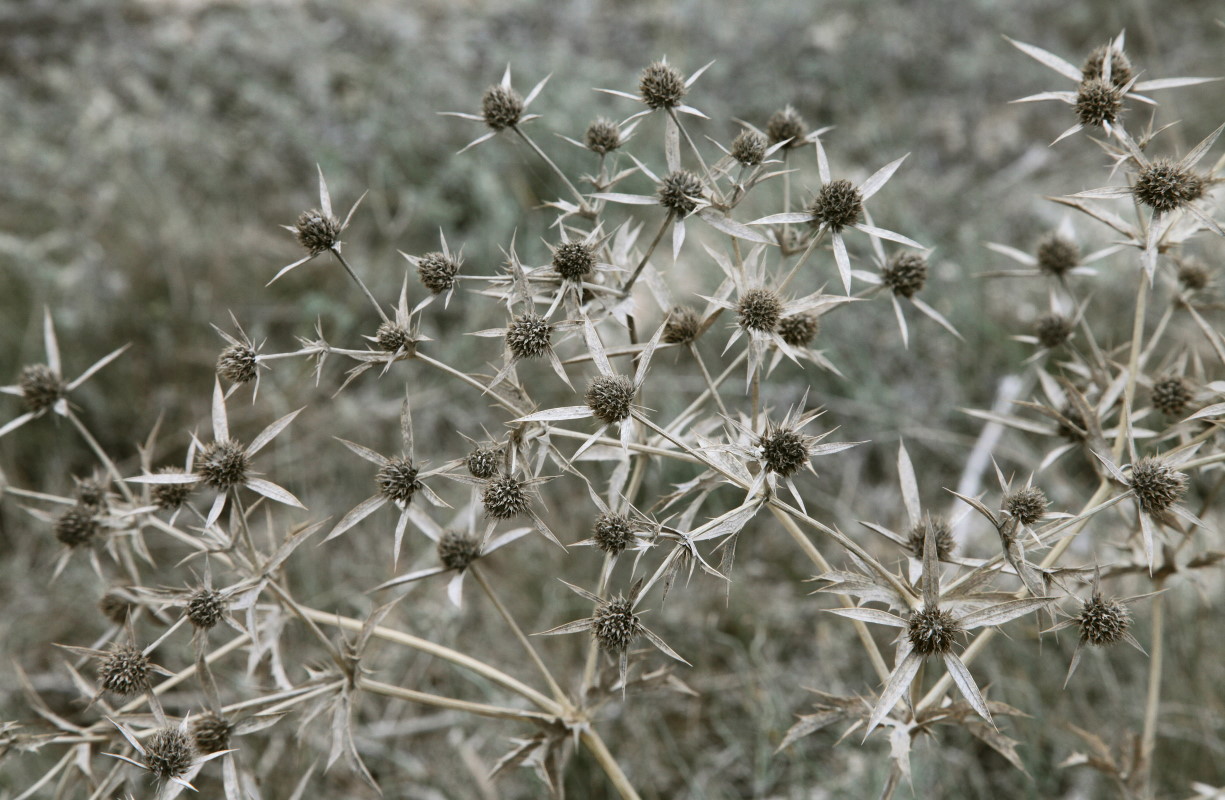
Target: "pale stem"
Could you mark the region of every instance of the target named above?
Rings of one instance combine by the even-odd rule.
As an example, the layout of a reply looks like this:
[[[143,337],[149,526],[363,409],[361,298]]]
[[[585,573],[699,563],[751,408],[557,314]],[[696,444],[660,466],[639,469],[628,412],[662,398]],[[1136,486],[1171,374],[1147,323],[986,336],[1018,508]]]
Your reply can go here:
[[[715,179],[700,152],[693,141],[673,108],[668,108],[667,112],[677,126],[692,151],[697,159],[713,192],[714,190],[720,199],[723,195],[717,191]]]
[[[715,384],[695,344],[690,342],[688,347],[695,360],[698,365],[706,384],[709,397],[713,398],[721,415],[730,418],[730,416],[722,401]]]
[[[620,291],[620,296],[624,298],[628,296],[634,285],[674,218],[676,212],[669,210],[657,233],[635,269]]]
[[[564,173],[536,144],[533,140],[516,125],[511,128],[547,165],[563,182],[578,201],[581,213],[589,210],[586,198],[573,184]]]
[[[128,502],[135,503],[134,497],[117,468],[113,462],[90,432],[70,409],[66,415],[110,475],[118,488]]]
[[[582,732],[581,737],[584,743],[595,758],[611,781],[623,800],[642,800],[599,735],[594,729],[588,728]]]
[[[418,691],[376,681],[361,677],[358,681],[357,688],[369,693],[406,700],[433,707],[459,711],[490,718],[523,721],[537,720],[547,722],[553,721],[554,717],[546,713],[508,708],[462,700]]]
[[[593,636],[590,641],[584,669],[582,685],[584,695],[588,687],[592,685],[597,664],[598,652],[598,643]],[[600,572],[600,579],[595,594],[601,598],[605,597],[606,585],[605,577],[608,572],[608,563],[613,556],[609,553],[605,553]]]
[[[1114,444],[1112,455],[1115,464],[1122,463],[1127,444],[1127,436],[1130,432],[1129,426],[1125,424],[1130,417],[1134,402],[1146,311],[1148,292],[1148,280],[1146,272],[1142,269],[1139,274],[1139,285],[1137,291],[1129,358],[1127,382],[1121,408],[1119,434]]]
[[[451,375],[488,395],[509,411],[517,416],[522,416],[525,412],[512,401],[504,397],[492,388],[486,386],[476,379],[442,362],[418,352],[414,358]]]
[[[330,250],[340,262],[349,275],[362,291],[373,306],[383,322],[388,322],[389,320],[381,306],[364,283],[352,268],[336,246]]]
[[[1152,781],[1152,759],[1156,742],[1158,718],[1160,707],[1160,686],[1162,677],[1164,649],[1163,645],[1165,608],[1164,595],[1159,594],[1152,598],[1152,638],[1147,693],[1141,743],[1141,754],[1140,763],[1143,774],[1147,797],[1154,797]],[[1161,591],[1165,579],[1159,579],[1153,586],[1154,591]]]
[[[702,406],[710,397],[713,392],[708,388],[675,418],[674,422],[667,426],[667,430],[672,430],[677,423],[676,421],[685,419]],[[740,352],[737,356],[714,381],[714,387],[721,386],[748,356],[747,348]]]

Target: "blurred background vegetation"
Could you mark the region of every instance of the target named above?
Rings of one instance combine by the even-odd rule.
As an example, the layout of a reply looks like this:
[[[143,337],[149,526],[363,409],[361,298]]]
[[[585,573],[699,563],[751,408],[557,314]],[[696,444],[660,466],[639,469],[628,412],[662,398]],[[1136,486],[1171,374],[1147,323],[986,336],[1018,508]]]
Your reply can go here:
[[[820,343],[847,378],[780,368],[777,406],[794,403],[808,384],[842,439],[874,442],[828,461],[810,506],[847,531],[871,508],[887,526],[901,522],[893,462],[900,436],[920,463],[926,503],[942,506],[981,427],[957,409],[991,405],[1001,378],[1020,371],[1028,349],[1010,339],[1046,309],[1042,289],[978,280],[975,273],[1009,266],[984,241],[1029,249],[1063,214],[1042,199],[1104,184],[1106,158],[1086,136],[1047,147],[1069,123],[1062,106],[1008,105],[1010,99],[1062,86],[1062,79],[1010,47],[1000,34],[1040,45],[1075,62],[1125,28],[1129,55],[1148,77],[1222,74],[1225,33],[1203,2],[932,0],[867,4],[853,0],[778,0],[769,3],[649,2],[211,2],[207,0],[2,0],[0,17],[0,382],[14,381],[22,365],[42,361],[41,308],[52,308],[69,378],[121,343],[134,346],[74,397],[102,444],[134,473],[136,445],[163,416],[162,462],[181,461],[187,430],[205,429],[214,365],[230,310],[266,351],[288,351],[319,322],[330,340],[354,348],[369,312],[340,271],[319,259],[265,290],[264,283],[300,253],[285,225],[316,202],[315,164],[321,165],[339,210],[370,190],[345,238],[347,253],[378,297],[394,298],[408,265],[397,253],[436,250],[440,228],[473,275],[495,272],[513,235],[525,264],[544,263],[549,212],[538,205],[562,194],[554,178],[507,136],[455,156],[482,128],[435,112],[477,111],[481,94],[510,63],[521,91],[551,72],[533,132],[569,175],[593,169],[590,155],[546,133],[580,137],[594,116],[624,117],[638,109],[591,87],[635,90],[639,69],[663,55],[687,74],[715,58],[688,98],[715,121],[692,129],[728,143],[740,118],[762,127],[772,111],[792,103],[812,127],[836,125],[825,141],[836,168],[859,179],[906,152],[912,155],[872,206],[877,222],[936,248],[926,298],[962,330],[964,344],[914,316],[910,349],[903,349],[887,303],[864,304],[830,317]],[[782,734],[808,702],[801,686],[854,693],[874,684],[845,624],[818,613],[787,543],[763,538],[742,551],[730,602],[705,582],[675,600],[685,613],[654,615],[656,628],[698,667],[683,676],[703,696],[627,705],[607,733],[647,797],[873,797],[884,770],[883,743],[834,745],[832,732],[772,755]],[[1077,691],[1058,692],[1067,661],[1018,636],[983,667],[994,696],[1035,713],[1008,723],[1033,779],[959,733],[915,754],[915,789],[929,797],[1112,797],[1109,785],[1089,772],[1055,769],[1079,744],[1058,720],[1110,734],[1140,720],[1146,664],[1138,658],[1086,662]],[[57,546],[43,525],[9,501],[0,508],[0,646],[50,689],[60,661],[46,642],[86,643],[104,627],[88,614],[63,615],[66,602],[90,613],[100,589],[83,561],[47,584]],[[1202,632],[1217,625],[1219,582],[1202,598],[1180,591],[1167,672],[1170,703],[1157,763],[1172,798],[1186,796],[1188,779],[1224,784],[1221,637]],[[310,403],[303,424],[389,452],[395,440],[399,382],[366,380],[332,400],[340,371],[331,366],[317,390],[307,364],[277,362],[256,403],[231,402],[234,425],[253,431],[288,410]],[[384,738],[366,742],[393,777],[387,797],[475,797],[470,773],[446,767],[463,741],[489,766],[519,732],[433,714],[414,729],[415,708],[402,708]],[[291,429],[264,469],[333,517],[368,494],[363,465],[322,438]],[[94,465],[68,426],[43,418],[0,441],[0,468],[9,484],[65,495]],[[385,537],[354,532],[339,543],[366,558],[300,560],[295,578],[315,605],[360,614],[371,602],[360,591],[384,579]],[[501,421],[472,397],[454,402],[455,386],[406,370],[414,384],[419,454],[438,463],[464,452],[456,430],[472,435]],[[592,553],[542,556],[502,564],[526,628],[540,630],[586,612],[547,580]],[[451,363],[473,372],[498,359],[497,349],[461,333],[500,324],[492,307],[456,299],[447,311],[431,306],[422,329]],[[1177,153],[1220,123],[1225,87],[1213,84],[1163,94],[1160,121],[1181,121],[1162,144]],[[447,642],[477,642],[498,626],[475,606],[455,615],[425,586],[400,624]],[[1108,345],[1126,339],[1108,309],[1132,295],[1131,265],[1106,266],[1093,294]],[[569,788],[574,797],[604,797],[604,777],[580,758]],[[0,718],[26,718],[14,679],[0,672]],[[1007,438],[996,453],[1010,470],[1034,464],[1035,448]],[[682,261],[674,282],[709,292],[711,264]],[[498,784],[506,797],[534,797],[540,787],[526,772]],[[0,796],[26,785],[33,770],[9,759]],[[638,147],[662,164],[659,130],[649,120]],[[1086,252],[1109,243],[1103,231],[1077,220]],[[1047,487],[1060,508],[1082,499],[1072,485]],[[403,675],[447,682],[416,661]],[[300,771],[309,756],[264,754]],[[587,521],[577,516],[564,541],[582,539]],[[18,401],[6,399],[1,420],[20,414]],[[355,789],[333,772],[331,793]]]

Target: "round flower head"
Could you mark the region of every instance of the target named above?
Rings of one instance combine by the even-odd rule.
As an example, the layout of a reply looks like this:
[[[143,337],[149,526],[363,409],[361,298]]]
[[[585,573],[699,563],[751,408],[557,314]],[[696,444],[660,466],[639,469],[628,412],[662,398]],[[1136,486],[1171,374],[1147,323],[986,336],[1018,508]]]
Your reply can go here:
[[[1077,407],[1069,403],[1060,409],[1059,414],[1063,419],[1058,421],[1058,434],[1071,442],[1081,442],[1085,440],[1087,428],[1086,421]]]
[[[457,260],[441,252],[431,252],[419,257],[417,266],[418,276],[423,286],[434,294],[440,294],[449,290],[453,287],[460,265]]]
[[[914,651],[922,656],[950,654],[955,641],[955,636],[961,629],[953,615],[949,612],[935,607],[926,607],[911,614],[908,621],[907,637]]]
[[[59,400],[65,396],[67,389],[66,385],[56,372],[44,364],[35,364],[22,368],[17,385],[20,390],[26,407],[29,411],[37,413],[52,407]]]
[[[481,479],[490,479],[497,473],[501,456],[500,450],[493,447],[475,447],[465,459],[465,466],[472,476]]]
[[[199,589],[189,598],[186,608],[186,615],[192,625],[199,629],[208,630],[214,627],[221,621],[225,606],[224,598],[220,592],[209,589]]]
[[[1043,315],[1035,322],[1034,331],[1039,343],[1043,348],[1052,349],[1059,347],[1069,339],[1074,329],[1074,323],[1068,318],[1062,315],[1053,313]]]
[[[102,481],[92,478],[81,480],[77,479],[74,493],[78,504],[96,511],[105,511],[108,506],[106,484]]]
[[[1039,242],[1036,253],[1037,265],[1043,273],[1056,277],[1061,277],[1080,264],[1081,255],[1079,246],[1072,240],[1057,233],[1051,233]]]
[[[586,392],[585,399],[594,416],[601,421],[610,424],[619,422],[629,417],[635,389],[632,381],[628,377],[617,375],[600,375],[592,380]]]
[[[1095,592],[1089,600],[1084,601],[1081,613],[1076,617],[1082,642],[1096,646],[1108,646],[1124,639],[1131,622],[1130,613],[1125,606],[1117,601],[1104,599],[1101,594]]]
[[[813,217],[812,223],[815,228],[826,224],[833,232],[839,232],[844,228],[858,223],[863,216],[863,198],[861,193],[848,179],[837,179],[824,184],[809,210]]]
[[[642,101],[651,109],[659,109],[672,108],[679,105],[687,92],[683,76],[674,68],[663,62],[654,62],[645,68],[640,76],[639,89]]]
[[[1181,285],[1189,291],[1201,290],[1207,287],[1210,279],[1209,271],[1202,261],[1196,258],[1185,258],[1178,263],[1177,277]]]
[[[439,559],[446,568],[460,572],[464,570],[481,555],[481,548],[480,543],[476,538],[465,533],[453,531],[447,531],[439,539],[437,545],[437,551]]]
[[[703,195],[703,189],[700,181],[694,173],[684,169],[671,172],[664,176],[660,184],[657,192],[660,204],[681,217],[689,216],[697,207],[699,201]]]
[[[116,591],[109,591],[99,600],[98,609],[101,614],[114,624],[123,625],[130,614],[134,611],[135,607],[132,603]]]
[[[1191,170],[1169,159],[1159,159],[1142,167],[1136,176],[1132,191],[1136,199],[1143,204],[1149,206],[1157,215],[1178,209],[1203,196],[1205,186],[1203,179]]]
[[[213,712],[208,712],[194,719],[190,727],[190,731],[195,750],[205,755],[230,749],[230,738],[235,726]]]
[[[1188,479],[1186,475],[1177,471],[1161,458],[1149,456],[1141,459],[1133,465],[1130,481],[1130,488],[1135,494],[1143,512],[1150,514],[1161,514],[1172,506],[1186,493],[1188,486]]]
[[[1103,69],[1107,52],[1110,52],[1110,60],[1111,82],[1115,87],[1123,87],[1131,81],[1134,75],[1130,61],[1123,51],[1113,45],[1105,45],[1093,50],[1086,60],[1081,69],[1083,81],[1102,80],[1104,76]]]
[[[590,124],[585,133],[585,141],[587,148],[598,154],[604,155],[621,147],[622,141],[620,130],[616,123],[606,118],[601,117]]]
[[[626,515],[610,512],[600,513],[595,522],[593,529],[593,539],[596,546],[602,551],[611,555],[616,556],[625,550],[634,539],[634,528],[630,520]]]
[[[56,538],[63,544],[71,548],[81,547],[91,542],[99,530],[99,522],[93,510],[85,506],[77,505],[66,509],[55,521],[54,528]]]
[[[541,316],[533,312],[528,312],[515,317],[508,327],[505,337],[506,344],[514,357],[522,359],[538,358],[549,351],[553,327]]]
[[[192,484],[180,483],[182,484],[154,484],[151,488],[151,497],[154,505],[163,510],[172,511],[181,507],[186,501],[192,490]],[[170,466],[166,466],[159,469],[158,474],[164,475],[169,474],[185,474],[181,468]]]
[[[924,287],[929,267],[925,258],[921,253],[907,252],[899,252],[891,258],[882,270],[881,277],[883,284],[892,290],[895,295],[911,298]]]
[[[782,317],[784,306],[782,298],[773,290],[759,287],[747,289],[740,298],[737,309],[739,325],[747,329],[767,333],[775,331]]]
[[[1193,399],[1192,389],[1188,382],[1180,376],[1172,375],[1160,379],[1153,384],[1152,397],[1153,406],[1168,416],[1179,416],[1183,414]]]
[[[808,347],[820,330],[820,317],[816,314],[811,312],[792,315],[781,319],[777,328],[777,333],[786,344],[793,347]]]
[[[421,483],[417,480],[418,470],[410,459],[397,457],[388,459],[377,471],[375,480],[380,493],[387,499],[395,502],[407,504],[421,487]]]
[[[151,668],[148,657],[138,649],[130,645],[120,645],[104,657],[98,669],[99,682],[102,689],[110,692],[121,698],[130,696],[148,688]]]
[[[632,602],[619,593],[617,596],[601,604],[594,614],[592,629],[593,635],[600,647],[607,652],[617,654],[626,651],[641,632],[641,624],[638,615],[634,614]]]
[[[257,355],[254,349],[244,344],[238,344],[227,347],[220,353],[216,365],[216,371],[218,375],[234,383],[240,384],[249,382],[257,378]]]
[[[766,135],[771,146],[786,141],[785,149],[795,148],[802,145],[807,134],[807,124],[794,108],[789,105],[773,113],[767,122]]]
[[[301,214],[294,227],[294,232],[299,244],[313,255],[328,251],[337,245],[342,228],[340,222],[336,217],[317,209],[312,209]]]
[[[552,265],[561,277],[568,280],[579,281],[591,273],[595,266],[596,261],[593,246],[581,241],[564,241],[557,246],[553,254]]]
[[[1099,79],[1090,79],[1082,82],[1078,88],[1074,106],[1079,122],[1085,126],[1102,126],[1116,123],[1123,109],[1123,97],[1122,90]]]
[[[1004,499],[1003,508],[1023,525],[1030,526],[1039,520],[1045,513],[1048,506],[1047,498],[1040,488],[1029,486],[1007,494]]]
[[[487,516],[496,519],[508,519],[524,513],[528,510],[529,502],[524,483],[511,475],[501,475],[490,480],[483,492],[482,501]]]
[[[761,449],[761,460],[767,470],[785,477],[792,475],[809,463],[809,443],[803,435],[791,429],[779,428],[770,430],[760,438],[758,444]]]
[[[412,335],[405,327],[393,321],[388,320],[380,324],[375,335],[375,342],[384,352],[395,353],[403,347],[413,341]]]
[[[736,161],[745,166],[757,166],[764,160],[767,143],[766,138],[761,134],[751,130],[742,130],[733,141],[731,148],[731,155]]]
[[[249,458],[245,448],[239,443],[231,439],[223,439],[205,444],[201,450],[197,462],[197,471],[211,487],[225,492],[244,483],[249,467]]]
[[[523,98],[511,87],[499,84],[488,88],[482,98],[482,115],[485,122],[492,130],[499,131],[517,124],[522,116],[525,106]]]
[[[948,521],[943,516],[933,516],[928,514],[912,527],[907,538],[907,545],[912,557],[922,561],[925,538],[929,533],[935,539],[937,560],[946,560],[953,554],[955,547],[955,541]]]
[[[186,774],[193,765],[194,752],[191,740],[186,732],[177,727],[166,727],[158,730],[148,739],[144,746],[145,751],[143,761],[148,770],[162,782]]]
[[[702,318],[698,312],[687,306],[673,308],[669,313],[662,337],[663,342],[673,344],[687,344],[695,341],[701,328]]]

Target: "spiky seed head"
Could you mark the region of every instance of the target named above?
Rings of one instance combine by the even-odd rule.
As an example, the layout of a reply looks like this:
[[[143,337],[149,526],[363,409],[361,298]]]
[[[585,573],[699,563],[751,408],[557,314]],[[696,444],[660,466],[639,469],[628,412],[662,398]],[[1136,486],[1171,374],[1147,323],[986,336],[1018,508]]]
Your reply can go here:
[[[701,329],[702,317],[697,311],[687,306],[681,306],[670,309],[661,340],[671,344],[687,344],[696,340]]]
[[[601,649],[612,654],[619,654],[628,649],[641,632],[640,619],[633,611],[631,602],[620,594],[615,597],[599,605],[594,614],[592,632]]]
[[[482,97],[482,113],[485,123],[496,132],[517,124],[522,116],[524,109],[524,100],[515,89],[498,84],[488,88]]]
[[[893,256],[881,270],[881,278],[884,285],[892,290],[895,295],[907,298],[911,298],[922,289],[926,282],[928,270],[927,260],[922,254],[913,252],[899,252]]]
[[[615,122],[605,117],[601,117],[592,122],[587,128],[584,139],[588,148],[597,154],[604,155],[620,148],[623,143],[619,127]]]
[[[1135,494],[1142,511],[1149,514],[1161,514],[1172,506],[1186,493],[1188,486],[1188,477],[1183,473],[1179,472],[1163,459],[1153,456],[1147,456],[1133,464],[1129,487]]]
[[[657,61],[647,66],[640,75],[639,90],[643,102],[652,109],[672,108],[680,104],[687,92],[684,79],[680,72],[666,63]]]
[[[417,480],[418,470],[408,458],[396,457],[390,459],[377,470],[375,481],[380,493],[389,500],[403,504],[409,503],[417,490],[421,488],[421,483]]]
[[[255,379],[257,375],[257,355],[254,349],[244,344],[227,346],[219,355],[216,365],[216,374],[234,383],[246,383]]]
[[[1043,491],[1037,487],[1029,486],[1004,495],[1003,508],[1023,525],[1030,526],[1039,520],[1047,510],[1048,501]]]
[[[659,199],[660,205],[674,212],[681,217],[687,216],[697,208],[698,202],[703,196],[703,186],[695,174],[687,170],[681,169],[669,173],[662,179],[657,192]]]
[[[562,278],[567,280],[580,281],[594,269],[596,262],[593,246],[581,241],[566,241],[559,244],[553,255],[552,265]]]
[[[75,505],[62,512],[56,519],[54,525],[55,536],[63,544],[71,548],[75,548],[87,545],[92,541],[99,531],[100,525],[94,509],[81,505]]]
[[[234,725],[211,711],[194,718],[190,726],[190,731],[195,750],[204,755],[230,749],[230,738],[234,729]]]
[[[919,560],[923,560],[925,537],[929,534],[934,537],[938,560],[947,560],[953,553],[956,545],[949,522],[944,517],[927,514],[916,524],[910,529],[907,539],[907,547],[913,557]]]
[[[108,506],[106,481],[94,478],[88,478],[81,480],[77,480],[74,493],[78,504],[84,507],[92,509],[97,513],[105,511]]]
[[[820,330],[820,318],[816,313],[807,312],[784,317],[780,320],[777,330],[778,335],[787,344],[793,347],[809,347]]]
[[[439,559],[446,568],[460,572],[464,570],[481,555],[480,541],[464,532],[447,531],[440,538],[437,544],[437,551]]]
[[[1094,127],[1116,123],[1123,109],[1123,96],[1120,89],[1099,79],[1083,80],[1078,88],[1075,106],[1077,117],[1082,126]]]
[[[614,556],[619,554],[625,550],[633,540],[634,527],[630,519],[626,515],[609,512],[599,514],[594,524],[593,531],[593,537],[595,545],[604,552]]]
[[[1155,408],[1169,416],[1181,416],[1193,399],[1193,393],[1191,385],[1183,378],[1177,375],[1170,375],[1159,379],[1154,383],[1152,391],[1152,401]]]
[[[910,614],[907,635],[913,650],[921,656],[942,655],[951,652],[956,636],[961,630],[952,614],[939,608],[929,606]]]
[[[809,210],[814,217],[812,224],[817,227],[828,226],[833,232],[839,232],[845,227],[853,225],[860,221],[863,211],[863,201],[862,194],[848,179],[838,179],[825,184],[821,189]]]
[[[1210,280],[1210,273],[1206,265],[1199,258],[1189,257],[1180,260],[1178,264],[1177,276],[1180,283],[1186,290],[1197,291],[1206,288]]]
[[[154,505],[163,510],[175,510],[182,506],[186,501],[193,489],[192,484],[153,484],[150,493]],[[174,474],[178,475],[185,474],[181,468],[166,465],[158,470],[158,474]]]
[[[375,335],[375,341],[381,350],[390,353],[396,353],[413,341],[411,334],[404,326],[394,321],[389,320],[380,324]]]
[[[18,379],[18,385],[25,405],[28,411],[37,413],[52,407],[56,402],[65,396],[67,390],[66,385],[57,373],[45,364],[34,364],[23,367]]]
[[[98,601],[98,610],[104,617],[114,624],[123,625],[126,621],[129,615],[135,611],[135,606],[118,592],[109,591]]]
[[[249,466],[249,458],[243,445],[231,438],[205,444],[197,459],[196,469],[208,485],[220,491],[227,491],[245,482]]]
[[[423,286],[433,294],[437,295],[450,290],[454,285],[460,266],[458,259],[448,256],[441,252],[431,252],[419,257],[417,261],[417,271],[419,279]]]
[[[767,471],[787,477],[802,469],[809,462],[808,443],[805,436],[794,430],[780,428],[769,431],[760,437],[758,444],[761,450],[761,460]]]
[[[633,384],[627,377],[618,375],[601,375],[592,380],[586,392],[585,399],[594,416],[602,422],[610,424],[620,422],[630,416],[631,406],[635,391]]]
[[[1130,613],[1124,605],[1113,599],[1104,599],[1100,593],[1095,592],[1089,600],[1084,601],[1082,611],[1077,617],[1081,641],[1094,646],[1104,646],[1111,645],[1123,639],[1131,623]]]
[[[784,149],[790,149],[799,147],[804,144],[803,140],[807,133],[807,126],[805,121],[793,107],[789,105],[772,114],[767,123],[766,130],[766,135],[771,146],[790,139]]]
[[[1058,432],[1061,437],[1073,442],[1082,442],[1086,439],[1087,427],[1085,419],[1077,407],[1069,403],[1060,409],[1059,414],[1063,419],[1058,421]]]
[[[1204,190],[1204,181],[1200,176],[1169,159],[1158,159],[1140,169],[1133,186],[1133,195],[1139,202],[1150,207],[1157,215],[1178,209],[1203,196]]]
[[[745,329],[766,333],[774,332],[780,322],[784,308],[783,300],[775,290],[765,288],[750,288],[740,298],[737,308],[739,324]]]
[[[138,648],[125,644],[118,646],[104,657],[98,669],[98,678],[102,689],[110,692],[119,697],[128,697],[149,687],[150,664],[148,659]]]
[[[1054,349],[1065,343],[1070,337],[1074,329],[1074,324],[1072,320],[1060,314],[1052,313],[1043,315],[1034,323],[1034,332],[1041,347],[1048,349]]]
[[[341,231],[340,223],[338,219],[317,209],[311,209],[301,214],[295,224],[294,231],[299,244],[313,255],[317,255],[333,248],[338,244]]]
[[[155,732],[144,744],[145,752],[143,759],[145,766],[154,776],[163,781],[184,775],[191,769],[194,756],[192,742],[187,733],[176,727],[166,727]]]
[[[497,473],[502,454],[500,449],[495,447],[484,447],[478,446],[471,451],[466,458],[465,465],[470,474],[474,477],[487,480]]]
[[[1082,80],[1086,81],[1103,79],[1103,67],[1107,52],[1110,52],[1111,82],[1115,87],[1121,87],[1130,82],[1134,74],[1129,58],[1122,52],[1112,46],[1103,45],[1092,51],[1081,68]]]
[[[508,519],[524,513],[528,510],[529,502],[524,483],[511,475],[500,475],[490,480],[484,489],[482,501],[487,516],[496,519]]]
[[[767,145],[766,138],[757,132],[750,130],[742,130],[733,141],[731,148],[731,155],[736,161],[745,166],[757,166],[763,162]]]
[[[1080,264],[1081,254],[1079,246],[1074,241],[1057,233],[1051,233],[1038,242],[1036,256],[1039,269],[1044,273],[1056,277],[1062,276]]]
[[[225,608],[225,599],[221,593],[212,589],[201,588],[192,594],[188,601],[186,608],[186,615],[193,626],[199,629],[208,630],[214,627],[222,618]]]
[[[533,312],[528,312],[515,317],[508,327],[505,338],[507,346],[515,358],[524,359],[538,358],[549,351],[553,327],[541,316]]]

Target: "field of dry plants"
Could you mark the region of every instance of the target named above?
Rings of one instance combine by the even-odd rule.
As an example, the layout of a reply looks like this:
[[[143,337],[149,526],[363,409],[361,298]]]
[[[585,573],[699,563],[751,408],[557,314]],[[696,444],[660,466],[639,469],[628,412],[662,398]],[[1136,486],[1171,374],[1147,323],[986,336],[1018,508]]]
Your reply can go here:
[[[1225,638],[1221,632],[1225,466],[1225,191],[1225,25],[1202,3],[930,3],[782,2],[758,9],[690,3],[418,3],[44,1],[0,2],[0,175],[0,548],[0,800],[35,798],[622,798],[1225,798]]]

